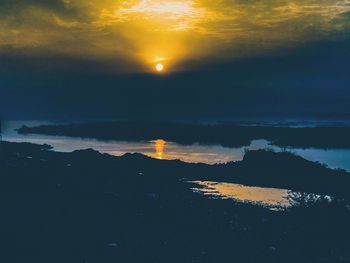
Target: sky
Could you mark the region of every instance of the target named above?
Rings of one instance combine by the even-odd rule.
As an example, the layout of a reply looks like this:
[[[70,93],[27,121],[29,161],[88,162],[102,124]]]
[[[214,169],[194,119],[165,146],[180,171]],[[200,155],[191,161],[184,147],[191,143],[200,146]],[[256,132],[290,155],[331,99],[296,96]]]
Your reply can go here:
[[[130,1],[104,0],[0,0],[0,115],[4,118],[106,118],[125,119],[134,118],[193,119],[243,117],[350,117],[350,107],[347,102],[350,97],[350,49],[350,0],[214,0],[134,0]],[[160,63],[164,69],[161,73],[155,69]]]

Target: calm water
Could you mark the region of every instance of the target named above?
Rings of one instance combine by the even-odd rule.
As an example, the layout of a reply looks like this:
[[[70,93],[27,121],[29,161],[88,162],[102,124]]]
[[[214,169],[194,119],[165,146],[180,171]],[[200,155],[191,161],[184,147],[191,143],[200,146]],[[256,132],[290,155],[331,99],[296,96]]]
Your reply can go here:
[[[54,147],[54,151],[69,152],[76,150],[91,148],[104,153],[119,156],[129,152],[134,153],[141,153],[154,158],[163,159],[179,159],[188,162],[199,162],[211,164],[242,160],[246,150],[264,149],[269,148],[279,152],[283,149],[275,146],[271,146],[266,140],[258,140],[252,141],[251,145],[245,147],[233,148],[222,147],[221,145],[203,145],[197,144],[186,146],[170,142],[166,142],[158,137],[151,141],[125,142],[127,141],[101,141],[93,139],[86,139],[56,136],[36,135],[20,135],[15,130],[23,125],[32,126],[50,123],[36,122],[27,122],[12,121],[3,123],[3,139],[7,141],[20,142],[28,142],[42,144],[48,144]],[[287,150],[295,153],[311,161],[317,161],[325,164],[332,168],[341,168],[350,171],[350,149],[312,149],[314,148],[304,149],[292,148]]]
[[[246,186],[240,184],[224,183],[205,181],[194,181],[192,182],[187,182],[197,186],[192,188],[193,191],[209,197],[223,199],[231,199],[238,202],[247,203],[262,206],[271,210],[279,211],[287,209],[298,204],[292,197],[304,197],[304,201],[313,202],[321,198],[326,198],[329,202],[333,199],[328,196],[323,196],[312,194],[313,195],[308,195],[284,189],[270,188],[266,188]]]

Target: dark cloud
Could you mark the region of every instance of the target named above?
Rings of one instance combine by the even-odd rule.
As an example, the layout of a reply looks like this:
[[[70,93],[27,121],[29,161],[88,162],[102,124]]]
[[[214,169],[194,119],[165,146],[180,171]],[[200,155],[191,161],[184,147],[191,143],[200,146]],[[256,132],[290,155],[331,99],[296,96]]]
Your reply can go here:
[[[167,15],[174,7],[165,1],[161,9],[148,0],[139,5],[110,0],[90,1],[0,0],[0,116],[11,118],[154,118],[189,119],[217,117],[276,116],[350,115],[348,103],[350,82],[349,4],[346,0],[338,1],[336,5],[330,0],[314,1],[228,1],[188,1],[176,7],[172,16]],[[161,75],[146,73],[153,69],[153,60],[162,55],[169,73]]]
[[[198,0],[180,1],[168,0],[146,1],[80,0],[32,0],[24,1],[0,0],[0,28],[0,51],[4,52],[9,47],[20,52],[24,49],[28,54],[37,52],[38,48],[43,53],[49,52],[71,57],[107,60],[111,59],[126,61],[133,65],[127,69],[131,72],[146,72],[153,66],[151,62],[158,57],[165,59],[168,67],[175,71],[181,70],[192,60],[201,61],[197,64],[211,64],[214,60],[220,63],[244,57],[263,55],[276,52],[276,50],[304,45],[316,41],[341,37],[348,34],[350,26],[348,16],[350,5],[347,0],[334,1],[330,0],[262,1],[238,1],[224,0],[216,1]]]
[[[43,8],[56,11],[61,13],[69,11],[63,0],[59,0],[9,0],[0,0],[0,15],[11,15],[15,16],[25,8],[36,7]]]

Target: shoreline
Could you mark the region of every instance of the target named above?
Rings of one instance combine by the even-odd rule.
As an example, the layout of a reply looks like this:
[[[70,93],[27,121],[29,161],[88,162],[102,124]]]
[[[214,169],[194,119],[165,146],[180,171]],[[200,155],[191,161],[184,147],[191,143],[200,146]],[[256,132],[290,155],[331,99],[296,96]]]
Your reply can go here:
[[[203,125],[187,124],[132,122],[107,122],[103,123],[87,123],[56,125],[43,125],[32,127],[23,126],[17,130],[19,134],[36,134],[88,138],[100,140],[146,141],[158,139],[162,139],[184,145],[190,145],[197,143],[207,145],[219,144],[225,147],[240,147],[249,145],[252,140],[263,139],[271,142],[271,145],[282,147],[315,148],[321,148],[350,149],[350,143],[347,138],[350,131],[350,127],[328,127],[306,128],[296,128],[253,126],[219,125]]]

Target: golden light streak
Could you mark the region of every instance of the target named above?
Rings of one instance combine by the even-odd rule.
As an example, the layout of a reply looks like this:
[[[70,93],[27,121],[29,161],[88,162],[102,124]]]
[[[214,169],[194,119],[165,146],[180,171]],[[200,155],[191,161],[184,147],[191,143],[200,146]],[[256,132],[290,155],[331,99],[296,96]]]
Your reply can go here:
[[[159,139],[154,142],[155,144],[155,157],[156,159],[160,159],[160,160],[164,159],[164,150],[166,142],[164,140],[160,139]]]
[[[206,195],[210,195],[218,197],[225,199],[231,199],[243,202],[247,202],[251,203],[260,204],[269,207],[274,210],[291,207],[292,203],[288,198],[289,191],[284,189],[268,188],[255,187],[229,183],[224,183],[205,181],[193,181],[202,188],[193,188],[196,192],[200,192]]]

